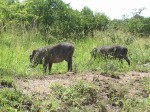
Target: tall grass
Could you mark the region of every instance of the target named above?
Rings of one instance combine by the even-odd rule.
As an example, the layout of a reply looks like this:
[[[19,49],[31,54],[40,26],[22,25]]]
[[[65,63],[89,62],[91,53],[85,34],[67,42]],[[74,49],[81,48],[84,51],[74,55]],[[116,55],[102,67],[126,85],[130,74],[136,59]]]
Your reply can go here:
[[[99,110],[106,111],[105,107],[102,102],[102,104],[94,101],[93,105],[88,105],[84,107],[83,104],[91,102],[92,99],[94,99],[97,93],[97,86],[85,83],[80,83],[72,87],[66,88],[62,86],[57,85],[53,87],[54,96],[50,97],[50,100],[46,100],[42,104],[41,100],[36,101],[35,99],[32,99],[22,95],[20,91],[16,90],[14,80],[14,76],[29,76],[46,75],[42,73],[42,65],[40,65],[35,68],[31,68],[29,65],[29,55],[33,50],[44,46],[53,44],[64,41],[69,41],[65,39],[63,40],[58,40],[52,37],[48,37],[48,41],[45,41],[43,36],[40,35],[36,36],[32,33],[26,33],[23,35],[17,35],[7,33],[3,33],[0,37],[0,85],[11,88],[3,88],[0,92],[0,103],[2,106],[2,111],[18,111],[16,110],[24,111],[28,110],[39,111],[39,110],[43,104],[42,109],[49,110],[57,110],[57,109],[62,111],[63,108],[65,111],[68,106],[68,110],[75,111],[85,110],[96,104]],[[148,37],[147,39],[139,37],[136,37],[127,33],[122,32],[118,31],[108,31],[104,32],[96,32],[95,38],[89,37],[85,37],[84,39],[76,40],[70,40],[75,46],[75,51],[73,59],[73,72],[81,72],[98,71],[106,75],[114,75],[114,76],[118,75],[122,72],[133,71],[139,71],[150,72],[150,40]],[[131,61],[131,66],[129,66],[125,60],[122,65],[118,60],[105,60],[101,58],[95,60],[91,59],[90,51],[95,47],[105,45],[118,45],[118,44],[127,46],[129,50],[128,54]],[[139,112],[144,111],[149,111],[149,104],[150,100],[148,96],[148,98],[134,99],[122,99],[123,106],[121,111],[125,112],[128,111],[135,111]],[[67,70],[67,64],[64,60],[64,62],[57,64],[53,64],[52,73],[65,73]],[[150,90],[149,85],[149,78],[146,82],[148,86],[147,88],[148,94]],[[62,95],[61,99],[54,98],[58,96]],[[71,106],[69,105],[71,101]],[[96,107],[90,108],[92,109]]]
[[[135,37],[127,33],[125,33],[118,31],[117,32],[111,31],[108,31],[104,32],[96,32],[96,34],[94,38],[88,37],[83,38],[85,39],[76,40],[72,40],[72,44],[73,42],[75,46],[75,51],[73,59],[73,70],[76,72],[81,72],[86,71],[97,70],[104,73],[108,73],[125,72],[130,70],[149,71],[149,65],[145,66],[142,65],[149,63],[150,63],[150,41],[148,37],[148,39],[144,39],[137,37]],[[21,76],[32,75],[39,75],[43,74],[42,71],[42,65],[37,66],[39,67],[33,68],[29,67],[29,56],[32,51],[33,50],[42,47],[46,45],[54,44],[63,41],[68,41],[66,40],[57,40],[51,37],[49,37],[49,41],[45,42],[42,36],[41,35],[35,36],[31,33],[32,34],[25,34],[22,36],[20,36],[9,34],[5,34],[1,35],[0,42],[0,73],[1,75],[8,74]],[[129,57],[131,61],[131,66],[128,66],[126,62],[122,64],[117,60],[108,60],[106,61],[102,59],[93,60],[89,61],[91,59],[90,52],[93,48],[97,46],[108,45],[117,45],[119,44],[124,45],[128,47],[129,51]],[[53,64],[52,71],[52,73],[65,73],[67,70],[67,64],[64,60],[64,62],[57,64]]]
[[[39,47],[35,45],[37,45],[42,46],[43,42],[39,39],[37,42],[36,38],[33,40],[32,41],[33,37],[31,38],[27,36],[26,38],[24,37],[16,36],[7,34],[3,34],[5,35],[2,35],[0,43],[1,44],[0,49],[0,71],[1,75],[5,74],[18,75],[27,75],[30,70],[29,65],[29,58],[28,58],[31,51],[35,47]]]

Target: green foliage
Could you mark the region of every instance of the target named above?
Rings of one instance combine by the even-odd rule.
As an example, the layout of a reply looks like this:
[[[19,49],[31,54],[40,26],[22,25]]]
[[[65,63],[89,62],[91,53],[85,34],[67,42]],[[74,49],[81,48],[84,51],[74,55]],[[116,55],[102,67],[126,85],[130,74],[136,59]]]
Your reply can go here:
[[[146,111],[150,111],[150,102],[149,104],[150,100],[150,97],[149,96],[147,97],[142,98],[144,97],[135,98],[137,97],[130,98],[126,98],[126,97],[123,99],[122,100],[123,105],[122,110],[122,112],[132,111],[141,112]],[[143,85],[147,88],[144,88],[145,92],[149,95],[150,91],[150,78],[145,78],[143,79],[142,79],[141,83],[143,83]]]
[[[66,4],[61,0],[27,0],[24,2],[14,2],[10,3],[10,4],[4,1],[2,1],[2,5],[0,5],[0,10],[1,8],[0,15],[0,19],[1,31],[10,31],[14,32],[14,30],[18,30],[23,34],[26,32],[30,32],[31,30],[35,31],[35,36],[39,33],[45,36],[45,41],[49,40],[49,36],[54,36],[60,39],[61,37],[66,38],[75,37],[73,38],[83,37],[83,35],[88,36],[89,32],[90,33],[94,36],[94,28],[95,30],[99,29],[99,31],[103,27],[106,27],[108,19],[104,14],[99,14],[94,15],[93,11],[92,11],[87,7],[83,8],[81,12],[74,10],[68,5],[70,4]]]
[[[100,30],[98,31],[103,31],[107,29],[109,27],[107,26],[109,22],[110,22],[105,14],[99,13],[95,13],[95,19],[94,17],[95,21],[94,24],[95,22],[95,29]]]
[[[149,57],[149,39],[141,39],[140,42],[135,39],[132,35],[123,33],[124,32],[118,32],[106,31],[108,32],[103,32],[97,33],[97,37],[93,38],[82,39],[78,40],[72,41],[74,43],[75,47],[75,51],[73,59],[73,71],[76,72],[90,71],[94,70],[99,71],[104,74],[112,74],[116,75],[120,73],[120,72],[124,72],[132,70],[143,71],[149,71],[148,63],[150,62]],[[1,43],[0,50],[0,75],[8,75],[27,76],[38,75],[42,75],[42,65],[38,65],[35,69],[30,67],[29,56],[33,50],[37,49],[44,46],[54,44],[59,42],[66,41],[65,39],[63,40],[57,40],[53,37],[50,37],[50,41],[45,42],[40,38],[45,38],[40,35],[35,38],[34,35],[30,34],[26,34],[23,36],[15,36],[8,34],[3,34],[1,38],[0,39],[0,45]],[[128,66],[126,61],[124,60],[123,59],[123,64],[117,60],[109,60],[111,59],[106,60],[102,58],[99,58],[94,61],[91,57],[90,53],[94,47],[106,45],[113,45],[115,44],[119,44],[127,46],[129,50],[128,51],[129,58],[131,61],[131,66]],[[65,62],[53,64],[52,71],[52,73],[65,73],[67,70],[67,63],[64,61]]]
[[[150,21],[150,18],[144,18],[143,23],[144,24],[142,28],[141,29],[140,33],[142,33],[142,35],[149,35],[150,33],[150,23],[149,25]]]
[[[43,43],[39,41],[39,39],[37,39],[38,41],[37,42],[35,38],[36,43],[33,41],[32,40],[28,34],[28,38],[24,38],[17,36],[15,37],[11,35],[6,35],[8,34],[1,36],[1,39],[0,44],[1,42],[0,51],[0,62],[1,60],[0,67],[0,75],[4,76],[5,75],[26,75],[31,73],[32,74],[30,71],[31,71],[31,68],[29,66],[29,56],[32,50],[38,47],[37,45],[39,45],[43,46],[44,45],[44,41]],[[29,49],[29,46],[32,46],[32,49]],[[34,42],[31,45],[30,41]]]
[[[145,87],[147,87],[146,90],[149,94],[150,92],[150,78],[146,78],[148,79],[144,79],[143,84],[148,86]]]
[[[134,34],[147,35],[149,35],[149,29],[150,25],[149,24],[150,18],[145,18],[141,16],[140,15],[141,11],[145,10],[143,9],[139,9],[139,12],[134,12],[133,17],[129,19],[125,18],[122,20],[114,20],[110,21],[108,17],[106,15],[99,12],[98,13],[94,13],[90,8],[86,7],[83,8],[81,12],[72,9],[69,4],[65,4],[62,0],[27,0],[23,2],[15,1],[6,1],[2,0],[1,2],[0,9],[0,20],[1,32],[5,31],[9,31],[13,32],[17,30],[21,31],[23,35],[25,32],[29,32],[33,30],[35,31],[35,35],[39,34],[39,33],[45,36],[45,41],[49,40],[49,36],[54,36],[60,39],[61,38],[81,38],[84,36],[89,36],[89,34],[93,37],[94,37],[95,31],[98,30],[103,31],[109,28],[113,28],[117,30],[119,29],[125,31],[129,31]]]
[[[134,34],[138,34],[137,33],[143,36],[148,35],[150,34],[149,32],[150,32],[149,28],[150,29],[149,21],[150,23],[150,18],[145,18],[140,16],[138,17],[134,17],[130,19],[128,23],[129,31]]]
[[[94,13],[89,7],[84,7],[81,11],[73,10],[69,4],[65,4],[62,0],[25,0],[24,2],[20,2],[17,0],[0,0],[0,79],[1,86],[0,91],[0,111],[4,112],[9,111],[57,111],[63,112],[70,111],[88,111],[88,107],[94,105],[99,106],[102,110],[106,111],[105,106],[97,103],[98,91],[97,87],[95,85],[82,82],[76,84],[69,87],[64,87],[61,85],[52,85],[53,94],[49,97],[50,99],[46,100],[42,103],[39,99],[34,99],[34,103],[30,98],[22,95],[22,93],[15,88],[14,76],[29,76],[46,75],[42,73],[42,64],[35,68],[31,68],[29,62],[29,55],[34,49],[64,41],[71,41],[75,46],[75,53],[73,59],[73,71],[75,72],[98,71],[105,75],[110,75],[115,78],[123,72],[132,71],[150,72],[150,42],[149,38],[150,30],[150,18],[145,18],[136,14],[131,19],[115,20],[110,21],[106,15],[101,13]],[[131,61],[131,66],[128,66],[126,62],[121,63],[117,60],[106,60],[100,57],[94,61],[91,57],[90,52],[94,47],[106,45],[113,45],[115,44],[120,44],[128,47],[128,54]],[[120,88],[120,91],[115,91],[116,89],[111,90],[110,93],[112,102],[124,104],[123,105],[122,111],[147,111],[149,108],[149,98],[145,99],[137,99],[133,100],[127,99],[122,99],[127,90]],[[52,68],[52,73],[65,73],[67,70],[67,66],[66,61],[58,64],[54,64]],[[140,36],[138,35],[148,37],[146,38],[137,37]],[[116,97],[120,99],[116,101]]]
[[[124,107],[123,105],[122,112],[132,111],[141,112],[146,111],[150,111],[150,103],[149,105],[150,99],[149,98],[147,99],[126,99],[123,103]]]
[[[8,87],[14,87],[15,85],[15,83],[13,77],[7,76],[3,76],[0,80],[0,82],[1,86]]]
[[[1,89],[0,94],[0,108],[2,112],[11,111],[9,112],[18,111],[26,111],[31,107],[27,108],[29,107],[25,107],[25,104],[30,101],[28,98],[24,98],[21,93],[17,90],[4,88],[5,89]],[[30,107],[32,105],[31,103]],[[25,99],[27,100],[24,100]]]
[[[81,109],[82,111],[82,106],[94,104],[92,103],[96,103],[97,96],[97,92],[98,88],[97,89],[95,85],[94,87],[94,85],[83,82],[80,82],[75,85],[67,88],[60,85],[51,85],[51,87],[53,91],[53,96],[55,96],[61,103],[60,107],[64,103],[68,111],[71,111],[73,109],[78,108],[76,109]],[[64,108],[62,107],[61,107],[62,109]]]
[[[144,25],[143,22],[143,18],[141,17],[139,18],[132,18],[129,22],[129,31],[135,34],[137,33],[141,33],[141,29],[142,29]]]

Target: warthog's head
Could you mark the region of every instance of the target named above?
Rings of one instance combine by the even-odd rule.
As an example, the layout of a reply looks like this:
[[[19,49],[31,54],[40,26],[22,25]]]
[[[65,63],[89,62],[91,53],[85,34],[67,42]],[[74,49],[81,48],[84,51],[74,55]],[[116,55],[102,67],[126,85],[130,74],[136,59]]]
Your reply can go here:
[[[33,50],[29,58],[30,58],[30,62],[32,65],[30,66],[34,67],[38,66],[37,65],[41,63],[40,59],[41,61],[40,56],[40,52],[37,50]]]
[[[97,48],[95,48],[90,52],[92,59],[93,57],[96,58]]]

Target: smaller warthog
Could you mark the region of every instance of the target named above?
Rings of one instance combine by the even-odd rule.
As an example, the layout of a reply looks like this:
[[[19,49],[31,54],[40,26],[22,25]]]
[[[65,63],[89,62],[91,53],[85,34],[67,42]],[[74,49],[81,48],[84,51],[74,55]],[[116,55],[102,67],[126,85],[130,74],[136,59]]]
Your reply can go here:
[[[127,53],[128,55],[128,50],[125,46],[117,45],[115,46],[103,46],[94,48],[91,52],[91,54],[92,58],[96,59],[96,57],[101,56],[105,57],[106,58],[112,58],[116,59],[117,57],[122,63],[122,59],[125,59],[127,62],[129,66],[130,64],[130,60],[128,58]]]
[[[47,66],[48,64],[49,69],[49,73],[51,72],[52,64],[54,63],[58,63],[64,61],[64,60],[67,61],[68,65],[68,71],[72,71],[72,59],[74,51],[74,46],[70,43],[59,43],[59,44],[51,46],[46,46],[46,47],[35,50],[34,49],[30,56],[30,62],[31,62],[33,67],[35,67],[39,64],[43,64],[44,73],[46,72]]]

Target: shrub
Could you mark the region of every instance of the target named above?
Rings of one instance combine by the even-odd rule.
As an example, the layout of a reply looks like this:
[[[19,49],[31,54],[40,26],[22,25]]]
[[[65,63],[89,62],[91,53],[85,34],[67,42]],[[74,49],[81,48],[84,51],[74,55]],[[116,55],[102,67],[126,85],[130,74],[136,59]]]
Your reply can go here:
[[[68,87],[64,87],[60,85],[55,85],[51,86],[53,93],[52,93],[55,98],[57,98],[61,103],[65,104],[68,109],[68,110],[77,108],[80,109],[82,108],[82,106],[94,104],[96,103],[97,96],[97,92],[98,88],[97,89],[94,85],[83,82],[80,82],[75,85],[67,88]]]

